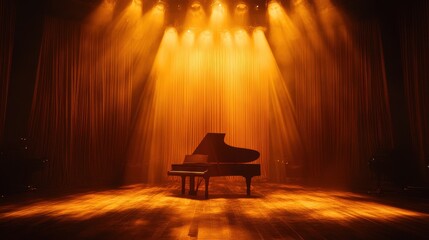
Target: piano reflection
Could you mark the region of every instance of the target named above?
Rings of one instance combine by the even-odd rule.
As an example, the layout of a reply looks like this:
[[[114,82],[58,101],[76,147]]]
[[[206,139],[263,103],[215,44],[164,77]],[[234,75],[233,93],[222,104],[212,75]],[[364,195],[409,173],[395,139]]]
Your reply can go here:
[[[250,196],[250,192],[251,178],[254,176],[260,176],[260,164],[247,164],[247,163],[258,159],[260,155],[258,151],[230,146],[224,142],[225,134],[223,133],[207,133],[195,150],[192,155],[186,155],[183,164],[172,164],[172,170],[168,171],[168,176],[181,176],[182,182],[182,194],[185,194],[185,187],[186,177],[189,177],[189,195],[196,195],[198,186],[195,188],[195,177],[201,177],[205,183],[205,198],[208,199],[208,189],[210,177],[223,176],[242,176],[246,179],[247,195]]]

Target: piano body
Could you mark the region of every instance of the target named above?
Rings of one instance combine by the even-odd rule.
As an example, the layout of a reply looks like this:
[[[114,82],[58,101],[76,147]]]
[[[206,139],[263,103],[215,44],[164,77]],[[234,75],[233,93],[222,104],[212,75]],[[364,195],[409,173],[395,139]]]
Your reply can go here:
[[[248,197],[250,193],[251,178],[254,176],[260,176],[260,164],[247,164],[247,163],[258,159],[260,155],[258,151],[248,149],[229,146],[224,142],[225,134],[223,133],[207,133],[195,150],[192,155],[186,155],[183,164],[172,164],[172,170],[168,171],[168,176],[181,176],[182,180],[182,194],[185,194],[185,189],[186,177],[189,177],[190,188],[189,193],[191,195],[196,195],[197,190],[195,186],[195,177],[200,177],[204,179],[205,185],[205,198],[208,199],[208,189],[210,177],[223,176],[242,176],[246,179],[247,193]]]

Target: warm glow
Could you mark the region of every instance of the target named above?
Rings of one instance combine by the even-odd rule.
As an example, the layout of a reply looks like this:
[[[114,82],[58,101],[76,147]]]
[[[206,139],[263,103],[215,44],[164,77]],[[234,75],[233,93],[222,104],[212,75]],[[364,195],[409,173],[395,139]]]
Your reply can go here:
[[[247,5],[244,3],[238,3],[236,6],[236,11],[239,13],[247,12],[248,10]]]
[[[49,200],[39,200],[26,204],[12,204],[0,206],[0,219],[14,219],[36,217],[47,217],[63,221],[74,220],[86,220],[112,213],[118,214],[122,212],[133,211],[137,213],[147,211],[155,206],[160,209],[175,206],[178,216],[189,221],[193,218],[194,211],[188,211],[187,207],[194,203],[206,204],[211,207],[206,207],[203,214],[210,214],[214,216],[225,215],[229,212],[227,205],[232,201],[237,201],[239,205],[243,206],[240,211],[250,219],[257,219],[261,217],[260,209],[244,206],[251,206],[258,205],[263,209],[276,213],[280,216],[286,211],[295,213],[289,217],[291,221],[298,219],[302,221],[306,219],[316,219],[320,221],[338,220],[345,221],[351,221],[355,219],[367,219],[373,221],[391,221],[397,218],[420,217],[428,217],[427,214],[391,206],[375,202],[367,196],[347,192],[333,191],[309,190],[298,187],[289,192],[285,190],[275,190],[260,198],[240,198],[234,199],[216,198],[201,202],[199,199],[180,198],[171,195],[171,191],[179,190],[165,187],[151,187],[140,185],[134,185],[119,189],[77,194]],[[271,184],[262,184],[261,186],[275,189],[280,186],[285,187],[285,185]],[[136,225],[148,224],[143,218]]]
[[[239,2],[236,6],[234,10],[234,24],[243,27],[248,25],[249,16],[249,12],[248,7],[244,2]]]
[[[226,5],[219,1],[215,1],[212,5],[212,10],[210,18],[210,26],[215,29],[221,29],[227,27],[228,19],[229,18],[228,14],[228,10],[226,6]]]
[[[274,18],[278,18],[283,16],[284,14],[283,8],[281,6],[277,1],[271,1],[268,5],[268,13],[270,17]]]
[[[211,31],[207,30],[206,30],[202,32],[201,33],[199,37],[199,45],[203,48],[209,47],[214,45],[213,33]]]
[[[249,36],[246,31],[242,29],[238,29],[235,33],[234,35],[236,43],[237,46],[240,47],[248,46],[249,42]]]
[[[29,133],[38,145],[37,152],[54,161],[41,175],[46,183],[55,179],[60,184],[77,184],[88,180],[93,184],[119,182],[124,174],[126,180],[152,182],[166,180],[166,173],[173,163],[182,163],[185,154],[191,154],[206,132],[222,132],[226,134],[226,142],[233,146],[259,150],[262,177],[280,181],[288,181],[290,165],[304,173],[296,178],[309,181],[330,180],[336,183],[347,183],[338,179],[356,180],[368,171],[366,160],[374,150],[393,148],[393,139],[381,33],[380,26],[371,21],[357,21],[353,18],[344,18],[333,0],[309,0],[269,1],[266,15],[269,25],[261,29],[247,23],[249,18],[256,24],[265,14],[265,5],[260,7],[261,12],[255,13],[254,4],[246,5],[247,1],[216,1],[208,7],[208,1],[189,1],[188,9],[178,10],[179,4],[170,8],[160,3],[154,6],[142,0],[119,1],[99,0],[85,21],[72,21],[48,15],[44,20],[33,97]],[[167,23],[175,27],[165,29]]]
[[[200,2],[196,1],[195,1],[191,3],[190,10],[194,12],[200,12],[198,11],[202,10],[202,6]]]
[[[176,29],[172,27],[171,27],[167,29],[166,30],[164,35],[164,39],[166,46],[170,46],[176,43],[178,38]]]
[[[135,137],[131,144],[130,162],[135,163],[128,166],[131,178],[147,177],[146,181],[155,182],[166,179],[165,173],[173,163],[181,163],[185,154],[190,154],[207,132],[226,132],[226,143],[238,147],[244,147],[261,151],[261,157],[256,163],[263,163],[262,177],[284,175],[284,166],[279,166],[273,159],[287,159],[292,158],[298,163],[301,159],[297,152],[301,151],[300,139],[294,118],[295,114],[288,90],[270,48],[263,28],[256,28],[251,35],[242,27],[224,25],[228,18],[226,6],[220,2],[214,2],[210,18],[211,25],[205,26],[195,23],[205,19],[200,2],[192,2],[187,12],[186,21],[188,28],[180,32],[173,28],[167,29],[161,42],[149,80],[154,87],[153,100],[143,105],[142,114],[138,116]],[[142,161],[141,156],[145,156],[146,166],[137,164]],[[244,5],[238,5],[240,12],[248,8]],[[274,149],[276,154],[271,156],[269,150]],[[270,167],[275,170],[268,173]]]
[[[156,83],[154,101],[153,129],[155,133],[151,139],[151,155],[154,161],[150,163],[148,173],[153,182],[163,172],[169,168],[170,163],[182,161],[184,154],[191,153],[198,143],[207,132],[226,132],[227,142],[239,146],[266,151],[268,102],[267,81],[260,81],[260,76],[265,75],[256,63],[259,56],[255,56],[251,38],[245,30],[236,30],[233,38],[228,31],[218,32],[209,29],[196,33],[190,29],[181,33],[178,39],[171,28],[165,35],[160,47],[153,71]],[[162,163],[155,163],[155,159],[163,159]]]
[[[347,29],[340,12],[330,0],[311,1],[307,0],[294,0],[287,10],[278,1],[271,1],[268,5],[268,13],[270,44],[283,79],[272,86],[279,101],[273,109],[272,114],[280,116],[286,121],[291,118],[285,112],[288,106],[287,102],[294,102],[292,110],[298,123],[299,135],[291,142],[302,142],[304,146],[308,151],[294,147],[290,144],[280,144],[272,150],[276,153],[287,151],[301,152],[302,156],[289,158],[279,157],[279,163],[299,159],[309,162],[303,174],[307,176],[322,176],[329,181],[332,176],[344,178],[352,178],[349,173],[361,171],[359,176],[367,167],[361,156],[369,155],[361,151],[372,151],[372,147],[388,146],[390,137],[389,130],[389,113],[380,114],[387,118],[381,117],[377,119],[370,117],[372,121],[384,121],[375,129],[383,129],[383,124],[387,128],[385,137],[369,137],[370,141],[359,145],[359,134],[366,134],[371,135],[374,130],[369,130],[365,133],[358,129],[366,128],[359,123],[363,113],[360,108],[360,101],[368,101],[367,105],[375,106],[371,99],[385,96],[384,78],[379,70],[384,68],[382,59],[370,59],[367,55],[368,50],[354,45],[356,41],[372,49],[379,48],[377,40],[372,43],[364,42],[363,37],[352,40],[354,34],[369,34],[373,39],[378,39],[377,30],[362,30],[356,31],[355,27]],[[274,125],[275,133],[280,133],[279,138],[289,132],[290,126],[280,123]],[[368,89],[357,90],[349,84],[368,84]],[[376,97],[371,93],[373,84],[382,86]],[[362,150],[365,144],[375,144],[367,150]],[[290,89],[293,94],[283,94]],[[380,107],[384,105],[383,100],[379,100]],[[379,68],[374,68],[371,64],[376,64]],[[366,100],[357,100],[361,98]]]
[[[134,0],[132,1],[133,5],[140,7],[144,4],[143,3],[142,0]]]
[[[191,30],[187,30],[187,32],[186,30],[182,36],[182,45],[186,47],[192,47],[194,45],[195,39],[195,33]]]
[[[222,32],[221,35],[222,44],[226,47],[229,48],[233,47],[233,43],[232,34],[228,31],[224,31],[226,32]]]
[[[287,39],[294,39],[298,37],[298,32],[289,16],[286,13],[282,6],[276,1],[271,1],[268,5],[268,10],[269,21],[271,29],[272,34],[276,41],[281,41]]]
[[[270,93],[270,87],[281,81],[281,76],[262,29],[258,28],[252,36],[245,29],[226,25],[228,17],[226,5],[220,2],[214,2],[209,25],[200,24],[207,20],[201,4],[196,1],[190,5],[185,18],[185,30],[179,32],[174,28],[169,28],[165,31],[147,85],[153,86],[154,94],[147,92],[153,100],[142,105],[142,111],[136,119],[136,130],[131,144],[127,176],[131,179],[145,178],[148,182],[156,182],[166,178],[165,172],[169,169],[171,164],[182,162],[185,154],[190,154],[207,132],[226,132],[226,142],[234,146],[255,149],[261,152],[261,158],[258,162],[268,161],[269,125],[270,101],[279,102],[275,98],[277,94]],[[287,138],[296,139],[294,129],[287,129]],[[289,121],[280,116],[275,124],[283,124]],[[247,6],[239,5],[237,9],[242,13],[247,10]],[[263,167],[262,175],[267,176],[267,169]],[[147,165],[141,165],[143,155]],[[286,126],[293,127],[293,123]]]
[[[425,214],[395,207],[389,206],[371,201],[369,197],[352,193],[332,191],[310,191],[302,189],[292,194],[285,194],[280,191],[273,192],[271,195],[267,196],[267,202],[270,202],[265,207],[275,210],[287,209],[305,218],[312,218],[322,220],[337,220],[350,221],[354,219],[365,218],[369,219],[384,220],[388,221],[390,219],[401,217],[413,217],[424,216]]]
[[[205,27],[206,27],[206,17],[205,12],[203,7],[199,1],[193,1],[190,6],[187,12],[185,20],[183,24],[185,28],[201,29]]]
[[[111,0],[105,0],[107,1],[102,1],[98,7],[88,16],[85,22],[86,23],[86,27],[90,29],[91,31],[95,31],[100,30],[98,29],[102,27],[106,27],[106,25],[112,21],[113,14],[115,6],[116,6],[116,2]]]
[[[151,196],[147,194],[154,190],[147,187],[147,189],[135,186],[131,186],[120,190],[113,190],[73,195],[53,200],[41,201],[22,207],[18,207],[14,205],[2,206],[1,208],[0,218],[16,218],[38,216],[36,215],[59,218],[82,220],[90,219],[110,212],[125,211],[130,209],[134,210],[138,209],[140,204],[143,204],[149,201]],[[12,210],[13,211],[3,211],[7,209]]]
[[[161,12],[165,12],[166,8],[166,3],[162,1],[158,1],[155,6],[156,9]]]

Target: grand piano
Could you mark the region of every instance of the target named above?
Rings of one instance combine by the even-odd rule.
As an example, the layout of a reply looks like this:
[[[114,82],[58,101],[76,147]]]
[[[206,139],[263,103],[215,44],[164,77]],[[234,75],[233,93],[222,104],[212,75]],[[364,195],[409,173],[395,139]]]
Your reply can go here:
[[[168,171],[168,176],[180,176],[182,181],[182,194],[185,194],[185,189],[186,177],[189,177],[189,195],[196,195],[198,186],[195,186],[195,178],[199,177],[205,181],[205,198],[208,199],[209,177],[226,176],[242,176],[246,179],[247,195],[250,196],[250,192],[251,178],[254,176],[260,176],[260,164],[249,164],[247,163],[258,159],[260,155],[258,151],[248,149],[229,146],[224,142],[225,134],[223,133],[207,133],[194,151],[192,155],[186,155],[183,164],[172,164],[172,170]]]

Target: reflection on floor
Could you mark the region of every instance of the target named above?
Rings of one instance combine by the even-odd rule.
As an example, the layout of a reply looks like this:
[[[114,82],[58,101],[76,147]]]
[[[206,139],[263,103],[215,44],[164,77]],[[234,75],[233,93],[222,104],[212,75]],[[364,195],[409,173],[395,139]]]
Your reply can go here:
[[[52,197],[32,196],[16,201],[6,200],[0,203],[0,238],[5,239],[165,239],[399,239],[413,239],[429,237],[429,204],[415,198],[370,196],[340,191],[334,191],[265,182],[254,182],[252,189],[252,197],[246,197],[244,181],[230,181],[218,178],[211,181],[210,199],[204,201],[202,191],[197,197],[181,196],[178,182],[155,186],[145,185],[133,185],[117,189],[89,192]]]

